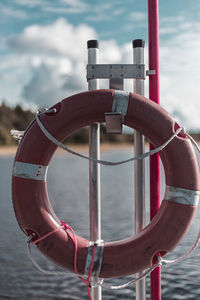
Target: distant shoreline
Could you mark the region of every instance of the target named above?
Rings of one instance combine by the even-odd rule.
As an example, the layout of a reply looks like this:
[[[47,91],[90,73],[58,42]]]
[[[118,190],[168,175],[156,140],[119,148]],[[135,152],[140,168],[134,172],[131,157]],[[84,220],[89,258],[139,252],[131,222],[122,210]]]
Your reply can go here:
[[[131,148],[131,143],[102,143],[101,146],[101,151],[104,152],[116,151],[120,149],[124,149]],[[1,146],[0,149],[0,157],[14,156],[17,150],[17,146]],[[88,146],[87,144],[69,144],[71,145],[67,145],[67,147],[74,151],[79,152],[88,152],[89,147]],[[65,153],[67,152],[62,149],[58,148],[56,151],[56,154],[67,154]]]
[[[1,146],[0,149],[0,157],[5,156],[11,156],[15,155],[17,148],[16,146]]]
[[[134,145],[130,143],[101,143],[101,151],[102,153],[114,151],[134,148]],[[0,157],[6,157],[13,156],[15,155],[17,150],[17,146],[0,146]],[[69,144],[65,146],[69,147],[68,148],[76,152],[84,153],[88,153],[89,152],[89,148],[88,144]],[[56,154],[68,154],[68,152],[67,152],[62,149],[58,147],[57,151],[56,149]],[[200,146],[200,141],[198,141],[197,142]],[[146,147],[148,147],[148,143],[147,142]]]

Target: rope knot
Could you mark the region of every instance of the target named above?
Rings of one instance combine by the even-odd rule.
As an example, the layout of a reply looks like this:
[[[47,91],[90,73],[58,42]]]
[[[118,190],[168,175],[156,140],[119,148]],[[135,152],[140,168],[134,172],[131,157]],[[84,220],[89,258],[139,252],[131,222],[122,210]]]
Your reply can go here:
[[[186,128],[182,127],[182,132],[184,135],[188,135],[187,134]]]
[[[163,263],[163,260],[161,255],[157,255],[158,263],[157,265],[161,267]]]
[[[69,225],[63,221],[61,221],[61,223],[65,231],[68,231],[66,230],[70,229]]]

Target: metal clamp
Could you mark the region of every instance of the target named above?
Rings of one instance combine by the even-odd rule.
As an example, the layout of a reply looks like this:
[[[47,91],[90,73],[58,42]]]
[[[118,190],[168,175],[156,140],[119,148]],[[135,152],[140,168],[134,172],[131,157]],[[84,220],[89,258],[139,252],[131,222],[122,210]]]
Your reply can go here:
[[[145,79],[146,74],[145,71],[145,65],[143,64],[88,64],[87,67],[87,80],[96,79],[109,79],[113,78],[130,79],[134,78],[141,79]]]
[[[200,196],[200,191],[186,189],[170,186],[166,186],[166,190],[164,199],[170,201],[181,204],[188,205],[197,206],[199,202]]]
[[[146,76],[156,75],[156,70],[147,70],[146,72]]]
[[[106,124],[106,132],[110,134],[121,134],[122,132],[122,119],[121,112],[106,112],[105,114],[104,112]]]
[[[102,240],[98,240],[94,242],[90,241],[90,243],[88,249],[88,253],[86,261],[85,269],[84,273],[87,275],[88,275],[91,267],[93,253],[94,247],[94,245],[98,246],[96,248],[94,261],[92,273],[93,276],[98,276],[101,270],[102,263],[103,257],[104,245],[104,241]]]
[[[127,112],[129,100],[129,94],[128,92],[115,90],[112,107],[112,112],[107,112],[105,113],[106,129],[107,133],[120,134],[122,133],[122,125],[124,122]]]

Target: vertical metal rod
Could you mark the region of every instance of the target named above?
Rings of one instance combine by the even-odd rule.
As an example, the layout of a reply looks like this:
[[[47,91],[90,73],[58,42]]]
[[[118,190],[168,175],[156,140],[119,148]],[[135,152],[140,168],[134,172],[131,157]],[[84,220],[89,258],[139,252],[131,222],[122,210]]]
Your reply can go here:
[[[89,174],[90,196],[90,240],[95,241],[101,239],[101,215],[100,192],[100,165],[93,161],[89,161]],[[93,124],[89,130],[89,156],[96,159],[100,159],[100,128],[99,124]],[[88,50],[88,64],[97,64],[99,57],[99,46],[97,40],[90,40],[87,42]],[[93,300],[101,300],[101,287],[100,286],[93,288],[91,288],[91,292]],[[99,83],[97,79],[93,79],[88,81],[88,90],[94,90],[99,88]],[[97,280],[97,278],[92,278],[93,282]]]
[[[145,224],[145,173],[144,160],[135,161],[134,168],[134,185],[135,207],[135,232],[138,233],[144,228]],[[144,64],[144,40],[133,40],[133,64]],[[144,137],[138,132],[134,130],[134,157],[144,153]],[[136,283],[136,300],[146,300],[146,283],[145,278]],[[141,95],[144,95],[144,79],[134,79],[134,92]],[[138,277],[141,274],[139,273],[135,275]]]
[[[149,77],[149,98],[153,101],[159,104],[159,11],[158,7],[159,1],[157,0],[148,0],[148,22],[149,56],[149,70],[155,70],[156,74]],[[158,154],[154,154],[154,155],[150,157],[150,220],[154,217],[158,210],[160,206],[160,160]],[[161,300],[161,267],[157,267],[151,274],[151,300]],[[153,145],[150,145],[150,150],[154,149]]]

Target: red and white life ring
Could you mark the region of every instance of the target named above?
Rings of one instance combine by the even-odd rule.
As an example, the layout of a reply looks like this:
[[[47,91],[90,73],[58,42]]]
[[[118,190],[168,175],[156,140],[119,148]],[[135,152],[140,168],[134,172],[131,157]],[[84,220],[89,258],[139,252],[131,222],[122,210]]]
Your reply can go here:
[[[173,250],[183,237],[190,225],[196,211],[200,188],[200,177],[198,163],[191,142],[184,134],[180,133],[160,154],[165,171],[166,187],[166,192],[160,208],[153,220],[138,234],[130,238],[113,242],[105,242],[100,277],[105,278],[121,276],[135,273],[152,266],[152,260],[157,252],[166,253]],[[47,167],[57,147],[43,134],[37,123],[33,122],[25,133],[17,151],[14,164],[12,184],[12,194],[14,207],[17,219],[22,230],[28,235],[34,231],[39,238],[59,227],[60,223],[52,208],[48,198],[47,187],[45,176]],[[54,106],[56,113],[40,115],[40,119],[45,127],[57,140],[61,141],[75,130],[96,122],[105,122],[104,113],[112,111],[113,100],[115,94],[115,90],[97,90],[74,95],[61,101]],[[171,116],[160,106],[137,94],[130,93],[127,112],[123,123],[141,132],[157,147],[169,139],[179,126]],[[74,272],[74,244],[71,236],[66,234],[62,229],[36,244],[39,250],[57,264],[70,271]],[[88,253],[89,241],[77,235],[78,250],[77,255],[77,267],[80,274],[84,273],[85,266]]]

